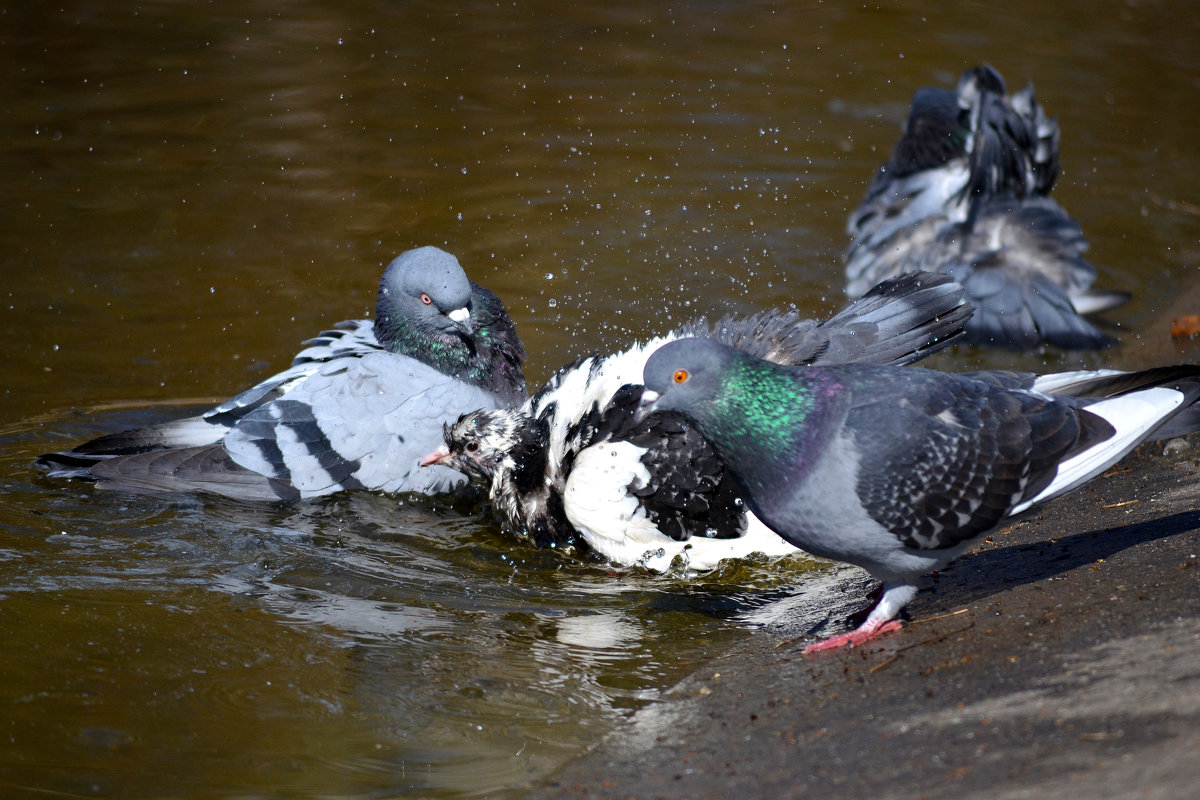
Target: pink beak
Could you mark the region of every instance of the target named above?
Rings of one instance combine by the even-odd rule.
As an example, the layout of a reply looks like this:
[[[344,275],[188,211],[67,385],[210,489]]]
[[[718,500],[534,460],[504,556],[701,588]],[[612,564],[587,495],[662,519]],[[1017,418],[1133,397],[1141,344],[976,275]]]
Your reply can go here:
[[[419,460],[419,466],[424,467],[437,464],[441,464],[450,454],[449,450],[444,444]]]

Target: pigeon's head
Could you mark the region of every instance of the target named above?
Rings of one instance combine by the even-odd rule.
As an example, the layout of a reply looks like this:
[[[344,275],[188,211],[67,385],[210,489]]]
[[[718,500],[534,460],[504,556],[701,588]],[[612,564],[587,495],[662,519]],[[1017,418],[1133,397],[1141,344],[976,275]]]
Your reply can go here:
[[[407,251],[392,261],[385,271],[379,289],[376,327],[382,340],[399,335],[401,331],[410,331],[444,340],[451,337],[470,340],[473,334],[471,284],[457,259],[452,255],[436,247],[426,246]]]
[[[420,466],[439,464],[466,474],[472,482],[488,484],[500,469],[513,466],[514,450],[520,439],[519,431],[523,415],[515,410],[481,410],[460,416],[456,423],[443,425],[443,445],[421,459]]]
[[[637,414],[639,420],[656,411],[674,410],[691,416],[708,404],[720,391],[730,363],[737,357],[737,350],[707,339],[687,338],[667,343],[652,354],[644,366],[643,377],[644,389]]]

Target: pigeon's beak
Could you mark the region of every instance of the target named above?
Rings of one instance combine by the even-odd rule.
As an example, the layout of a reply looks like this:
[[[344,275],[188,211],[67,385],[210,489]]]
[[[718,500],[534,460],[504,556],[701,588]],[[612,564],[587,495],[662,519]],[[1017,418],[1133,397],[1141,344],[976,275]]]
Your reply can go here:
[[[441,464],[450,456],[450,452],[447,446],[444,444],[420,459],[419,464],[422,468],[430,465]]]
[[[469,336],[473,333],[473,328],[469,308],[463,307],[448,312],[446,316],[454,323],[457,328]]]
[[[640,423],[649,415],[655,411],[657,403],[661,396],[659,393],[649,389],[643,389],[642,395],[640,399],[634,415],[634,419],[635,423]]]

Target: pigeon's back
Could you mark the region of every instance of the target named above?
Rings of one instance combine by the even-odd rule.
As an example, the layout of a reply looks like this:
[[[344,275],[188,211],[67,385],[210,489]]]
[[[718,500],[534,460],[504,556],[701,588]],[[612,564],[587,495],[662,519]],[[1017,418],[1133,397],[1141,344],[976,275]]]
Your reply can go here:
[[[406,251],[390,263],[381,279],[375,319],[345,322],[309,341],[290,367],[197,417],[102,437],[65,452],[45,454],[36,461],[54,476],[94,480],[103,488],[137,491],[205,491],[247,499],[312,497],[350,489],[437,493],[461,486],[465,477],[445,468],[419,469],[419,459],[439,443],[442,425],[473,409],[511,406],[524,400],[523,347],[501,301],[487,289],[470,283],[456,258],[434,246]]]
[[[414,359],[380,352],[360,358],[326,363],[291,393],[250,413],[226,436],[225,447],[236,462],[247,469],[290,483],[301,493],[310,496],[359,487],[390,492],[434,493],[459,487],[465,480],[459,473],[441,467],[418,469],[418,459],[441,443],[442,423],[475,409],[501,407],[496,394],[448,376]]]
[[[1027,349],[1044,343],[1068,349],[1098,349],[1114,340],[1080,315],[1110,309],[1128,300],[1127,293],[1092,290],[1097,270],[1083,258],[1087,245],[1077,223],[1048,196],[1059,172],[1059,128],[1036,101],[1032,85],[1008,97],[1001,75],[987,65],[966,71],[955,92],[928,88],[917,91],[904,131],[889,160],[876,175],[861,206],[849,217],[847,231],[853,240],[844,257],[848,295],[857,297],[882,278],[915,269],[951,273],[966,289],[966,296],[979,310],[966,327],[970,343]]]

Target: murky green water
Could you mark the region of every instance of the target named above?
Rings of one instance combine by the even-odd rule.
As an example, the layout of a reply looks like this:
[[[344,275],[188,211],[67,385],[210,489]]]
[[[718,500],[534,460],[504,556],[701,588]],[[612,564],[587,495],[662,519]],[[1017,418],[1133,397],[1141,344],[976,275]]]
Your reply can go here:
[[[220,399],[284,366],[302,341],[336,320],[369,315],[381,267],[403,248],[438,243],[507,301],[529,348],[532,384],[572,357],[666,329],[694,315],[793,303],[815,316],[841,305],[843,222],[891,146],[913,91],[986,59],[1017,86],[1030,77],[1063,130],[1064,169],[1056,197],[1085,227],[1105,286],[1135,290],[1136,300],[1111,315],[1127,344],[1104,356],[953,354],[940,366],[1138,364],[1200,355],[1165,338],[1170,314],[1199,309],[1200,159],[1200,13],[1182,5],[1012,4],[947,10],[936,4],[552,4],[223,4],[94,2],[0,7],[0,73],[3,77],[0,314],[6,378],[0,396],[0,795],[159,797],[514,797],[751,629],[745,615],[805,578],[804,567],[743,567],[696,582],[623,572],[509,542],[470,504],[454,509],[363,494],[301,506],[255,507],[218,499],[126,497],[44,480],[31,469],[32,456],[111,430],[173,417],[203,398]]]

